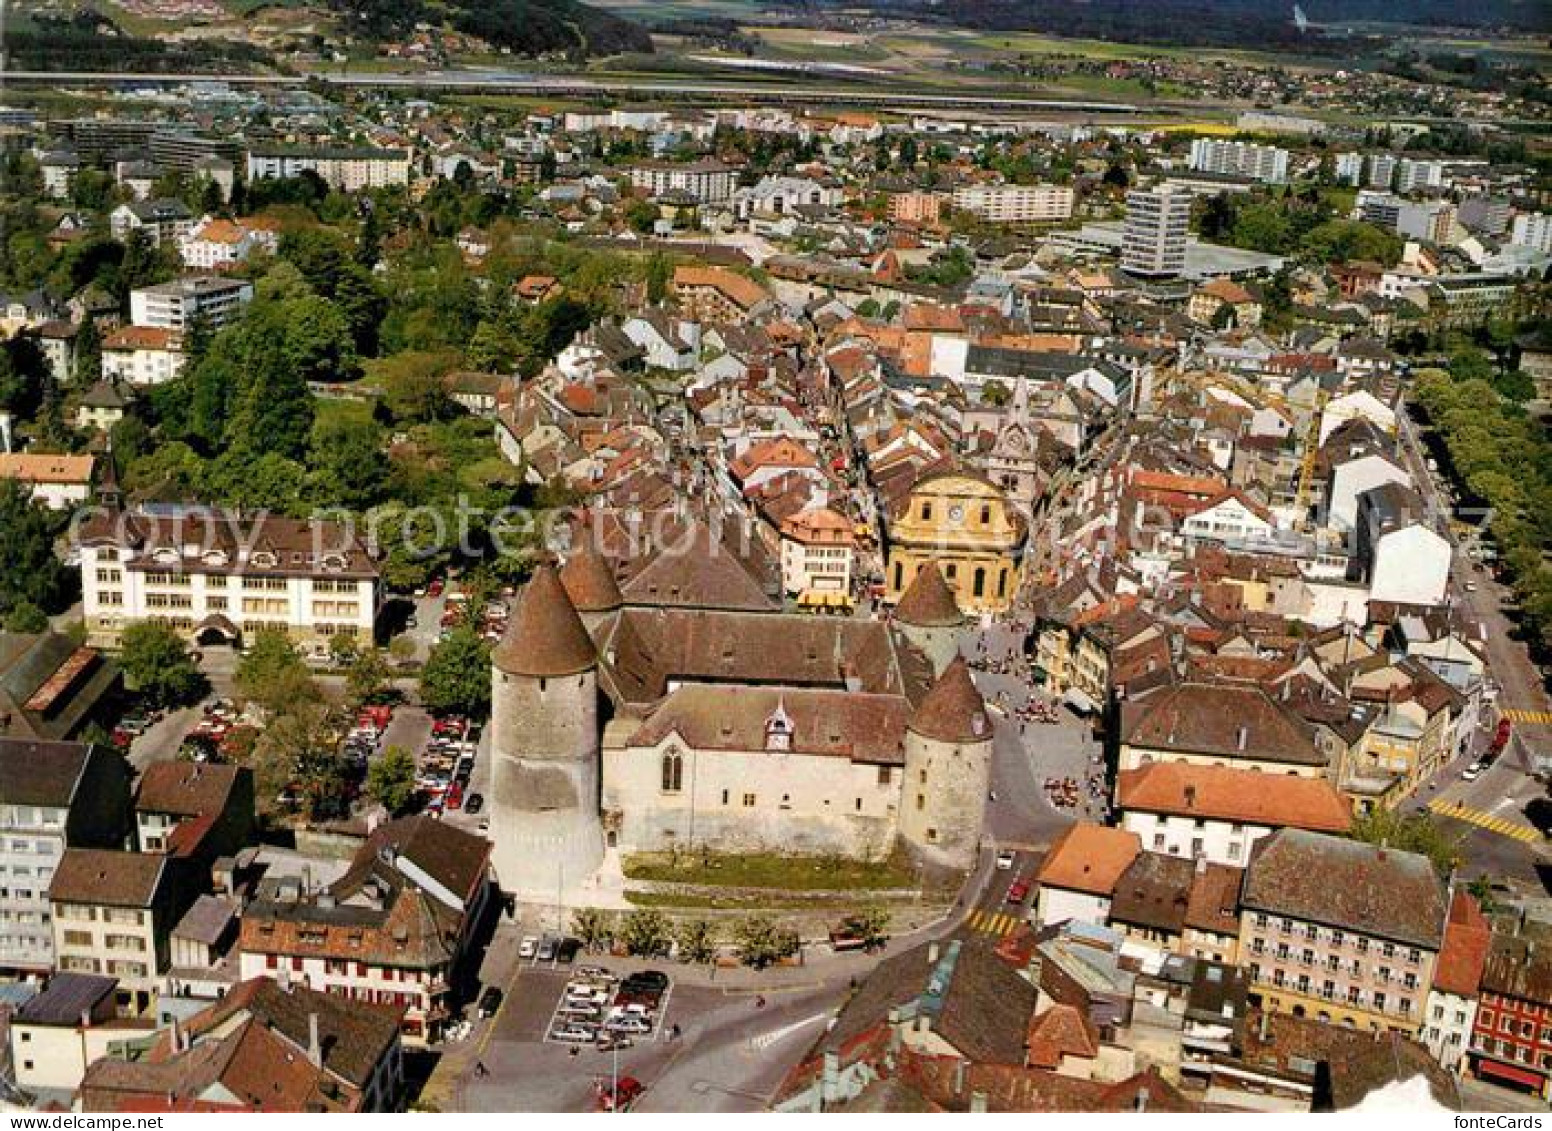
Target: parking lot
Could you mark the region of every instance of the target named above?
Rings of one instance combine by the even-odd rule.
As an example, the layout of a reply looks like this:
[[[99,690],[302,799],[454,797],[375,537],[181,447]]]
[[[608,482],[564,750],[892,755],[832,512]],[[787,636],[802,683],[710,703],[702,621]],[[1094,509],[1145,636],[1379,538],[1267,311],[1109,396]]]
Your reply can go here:
[[[667,975],[650,969],[621,977],[598,965],[583,965],[572,971],[557,1000],[544,1036],[545,1042],[591,1046],[607,1051],[657,1039],[663,1032],[672,983]]]

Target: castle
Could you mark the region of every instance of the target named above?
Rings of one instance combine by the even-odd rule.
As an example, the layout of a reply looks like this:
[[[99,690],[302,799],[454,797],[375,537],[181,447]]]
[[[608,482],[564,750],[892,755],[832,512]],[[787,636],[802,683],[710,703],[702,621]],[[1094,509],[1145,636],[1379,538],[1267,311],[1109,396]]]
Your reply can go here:
[[[937,568],[924,565],[889,622],[734,609],[717,598],[726,588],[705,576],[729,565],[699,555],[682,561],[683,582],[660,591],[660,577],[622,591],[611,568],[596,551],[573,553],[562,570],[540,566],[522,593],[507,634],[493,653],[491,828],[496,872],[504,889],[520,892],[551,892],[598,870],[608,846],[636,852],[682,848],[882,857],[899,844],[927,863],[961,869],[972,866],[979,845],[992,756],[993,726],[956,645],[964,620]]]

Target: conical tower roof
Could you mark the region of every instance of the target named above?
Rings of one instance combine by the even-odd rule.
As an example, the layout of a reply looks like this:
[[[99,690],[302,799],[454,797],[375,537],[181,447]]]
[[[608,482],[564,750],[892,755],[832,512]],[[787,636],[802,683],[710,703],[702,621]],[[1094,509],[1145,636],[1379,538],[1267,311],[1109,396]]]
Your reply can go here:
[[[935,562],[927,561],[919,569],[896,606],[894,619],[905,625],[922,628],[955,627],[963,624],[965,619],[952,592]]]
[[[956,657],[945,670],[916,709],[907,725],[909,730],[923,737],[947,743],[965,744],[989,741],[992,736],[992,729],[983,698],[974,684],[964,657]]]
[[[554,567],[547,564],[539,567],[521,594],[511,626],[491,656],[495,666],[509,674],[539,678],[571,675],[594,668],[597,661],[596,650]]]
[[[625,603],[613,572],[602,555],[590,547],[585,547],[570,556],[560,572],[560,579],[574,607],[580,612],[607,612],[618,608]]]

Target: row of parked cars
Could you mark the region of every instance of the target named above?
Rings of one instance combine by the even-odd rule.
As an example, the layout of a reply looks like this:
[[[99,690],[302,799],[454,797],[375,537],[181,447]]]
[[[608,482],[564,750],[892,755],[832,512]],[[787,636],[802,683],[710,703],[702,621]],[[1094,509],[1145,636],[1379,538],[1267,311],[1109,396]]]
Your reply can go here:
[[[437,812],[462,809],[472,815],[479,813],[483,807],[483,796],[468,792],[481,732],[479,725],[462,716],[450,715],[436,718],[433,722],[432,732],[419,761],[417,787],[428,799],[428,811]]]
[[[600,967],[580,967],[568,982],[557,1005],[548,1036],[550,1040],[572,1044],[590,1044],[605,1050],[626,1047],[636,1039],[650,1037],[658,1028],[660,1012],[670,986],[668,975],[650,969],[631,974],[622,979]]]

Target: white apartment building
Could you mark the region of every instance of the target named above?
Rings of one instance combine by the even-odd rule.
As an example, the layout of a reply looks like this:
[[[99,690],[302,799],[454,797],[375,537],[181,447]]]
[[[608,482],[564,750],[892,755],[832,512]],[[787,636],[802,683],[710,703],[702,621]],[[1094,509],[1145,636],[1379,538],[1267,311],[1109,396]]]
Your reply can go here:
[[[1395,188],[1398,193],[1404,194],[1442,188],[1445,182],[1445,171],[1443,162],[1430,160],[1419,160],[1402,157],[1397,162]]]
[[[1552,214],[1539,212],[1537,213],[1523,213],[1514,217],[1510,242],[1515,245],[1529,247],[1544,253],[1552,253]]]
[[[1069,186],[1051,185],[966,185],[955,188],[952,197],[953,207],[994,223],[1045,223],[1066,221],[1072,217],[1075,191]]]
[[[1398,159],[1389,153],[1371,154],[1368,160],[1368,174],[1367,183],[1370,188],[1389,189],[1395,180]]]
[[[116,330],[103,339],[101,350],[102,377],[142,387],[161,384],[171,380],[180,373],[184,362],[181,333],[175,330],[149,326],[126,326]]]
[[[219,271],[228,269],[244,261],[254,252],[262,250],[274,253],[278,247],[278,235],[274,229],[206,215],[180,240],[179,251],[186,267],[204,271]]]
[[[184,862],[172,856],[89,848],[69,848],[59,862],[49,889],[57,969],[76,973],[104,975],[118,979],[119,1005],[130,1012],[141,1013],[161,990],[161,976],[169,964],[169,935],[181,911],[185,880]]]
[[[352,192],[367,188],[405,185],[409,182],[410,156],[407,151],[364,147],[363,148],[265,149],[250,150],[247,155],[248,180],[295,178],[310,170],[332,188],[342,192]]]
[[[79,846],[121,847],[128,830],[129,794],[127,762],[111,749],[70,742],[48,742],[0,738],[0,967],[9,977],[38,977],[54,967],[52,919],[48,893],[53,876],[67,848]]]
[[[249,281],[216,276],[190,276],[130,292],[131,323],[135,326],[184,331],[196,318],[202,318],[211,330],[217,329],[233,319],[253,297],[253,286]]]
[[[353,529],[340,523],[267,517],[253,520],[205,508],[155,513],[107,511],[81,528],[80,549],[84,617],[92,640],[114,644],[125,625],[135,620],[160,619],[194,640],[241,643],[260,630],[281,630],[303,647],[323,655],[331,638],[345,634],[370,643],[381,597],[378,570]]]
[[[1188,164],[1193,170],[1248,178],[1265,183],[1283,183],[1288,178],[1289,151],[1283,148],[1217,138],[1198,138],[1192,142]]]
[[[714,159],[687,164],[660,162],[645,162],[629,168],[629,176],[633,186],[644,189],[654,197],[673,191],[683,192],[702,204],[721,204],[731,200],[737,188],[738,170]]]
[[[1122,268],[1130,273],[1147,276],[1174,276],[1184,271],[1189,223],[1193,194],[1185,188],[1168,182],[1151,189],[1135,189],[1128,193],[1122,244]]]
[[[827,508],[818,508],[790,516],[782,522],[780,532],[782,570],[784,589],[789,595],[816,594],[850,594],[854,557],[855,534],[852,524],[845,516]]]
[[[839,189],[808,178],[781,176],[765,176],[754,186],[738,189],[733,198],[734,213],[740,219],[746,219],[753,215],[777,216],[789,214],[803,206],[828,207],[839,203],[843,196]]]
[[[75,176],[80,167],[80,160],[72,153],[60,151],[44,154],[40,159],[40,168],[43,178],[44,194],[54,199],[64,199],[70,196]]]
[[[186,237],[193,227],[194,219],[184,204],[177,199],[148,199],[120,205],[110,213],[110,230],[115,239],[124,240],[137,231],[142,233],[154,247],[165,243],[176,244]]]
[[[1351,185],[1357,185],[1361,182],[1364,160],[1363,155],[1359,152],[1344,152],[1336,155],[1334,165],[1334,175],[1339,182]]]

